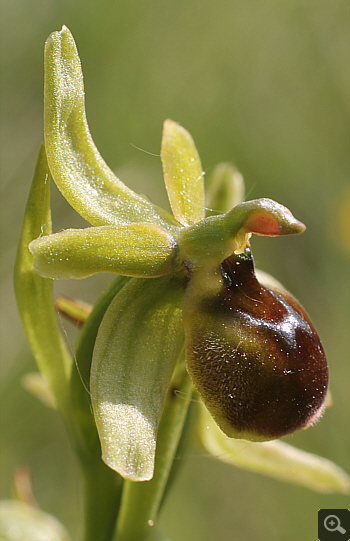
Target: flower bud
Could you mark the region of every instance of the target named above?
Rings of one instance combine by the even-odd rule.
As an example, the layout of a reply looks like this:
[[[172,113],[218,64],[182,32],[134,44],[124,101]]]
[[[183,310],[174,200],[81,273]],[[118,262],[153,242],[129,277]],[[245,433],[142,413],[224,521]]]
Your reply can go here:
[[[191,279],[184,308],[184,322],[186,338],[187,367],[194,383],[206,406],[221,429],[229,436],[255,441],[261,441],[275,439],[311,425],[322,415],[328,384],[328,369],[325,354],[318,336],[310,320],[302,307],[289,293],[265,288],[256,279],[251,251],[247,248],[243,254],[233,254],[221,263],[221,274],[217,273],[217,278],[221,283],[219,288],[207,294],[195,286],[201,281]]]

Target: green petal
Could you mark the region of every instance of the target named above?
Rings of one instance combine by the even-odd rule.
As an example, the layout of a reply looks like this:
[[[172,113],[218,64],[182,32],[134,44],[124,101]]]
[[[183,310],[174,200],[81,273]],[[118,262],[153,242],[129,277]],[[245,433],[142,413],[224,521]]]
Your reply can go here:
[[[29,342],[39,368],[53,393],[60,408],[66,408],[67,385],[71,364],[71,360],[64,343],[57,323],[56,312],[53,301],[53,284],[52,280],[40,277],[34,269],[34,258],[28,248],[29,243],[41,234],[48,235],[51,231],[49,172],[46,159],[44,145],[40,150],[32,185],[27,203],[21,237],[17,254],[14,279],[15,290],[18,307],[27,336]]]
[[[38,273],[46,277],[63,279],[72,278],[84,278],[99,272],[113,272],[123,275],[142,277],[156,277],[169,273],[173,266],[176,253],[176,241],[168,232],[156,225],[143,223],[120,226],[104,226],[81,229],[70,229],[45,237],[38,238],[30,244],[30,249],[35,257],[35,267]]]
[[[111,303],[102,321],[96,341],[91,370],[90,388],[94,412],[102,448],[102,457],[105,462],[124,477],[136,481],[148,480],[152,478],[154,466],[157,430],[171,376],[184,344],[182,313],[183,287],[171,275],[153,280],[134,279],[124,286]]]
[[[203,219],[205,214],[204,201],[204,189],[202,168],[199,156],[191,135],[183,127],[168,119],[164,124],[161,153],[165,183],[173,213],[176,219],[183,225],[191,225]]]
[[[244,201],[245,193],[245,189],[243,177],[239,171],[232,165],[228,163],[219,163],[206,178],[205,186],[206,200],[206,206],[210,214],[210,215],[219,214],[223,212],[227,212],[237,205]]]
[[[53,516],[27,504],[20,501],[12,500],[4,500],[0,502],[0,537],[1,541],[36,541],[40,540],[51,541],[69,541],[70,537],[61,523]]]
[[[48,38],[45,48],[45,143],[50,170],[57,185],[68,202],[87,220],[94,225],[112,225],[131,222],[152,222],[171,229],[176,223],[171,216],[125,186],[106,165],[95,146],[90,134],[86,119],[83,77],[80,61],[74,40],[69,30],[63,25],[61,32],[55,32]]]
[[[335,493],[350,494],[350,477],[346,472],[332,462],[319,456],[303,451],[279,440],[260,443],[255,443],[229,438],[221,431],[213,420],[203,408],[200,431],[200,438],[205,450],[222,461],[244,469],[250,470],[291,483],[300,485],[321,493]]]

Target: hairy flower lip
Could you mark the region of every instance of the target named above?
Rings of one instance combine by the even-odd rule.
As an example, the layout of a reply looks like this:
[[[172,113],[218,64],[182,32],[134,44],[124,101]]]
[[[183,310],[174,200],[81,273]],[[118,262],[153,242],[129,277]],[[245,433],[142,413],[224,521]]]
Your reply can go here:
[[[191,280],[186,294],[183,314],[186,336],[187,367],[193,381],[205,404],[221,429],[229,436],[256,441],[263,441],[279,438],[315,423],[322,415],[328,384],[328,369],[322,345],[310,320],[301,305],[288,293],[265,288],[256,279],[250,249],[243,254],[230,256],[222,265],[222,279],[216,274],[217,289],[212,292],[198,290],[199,279]]]

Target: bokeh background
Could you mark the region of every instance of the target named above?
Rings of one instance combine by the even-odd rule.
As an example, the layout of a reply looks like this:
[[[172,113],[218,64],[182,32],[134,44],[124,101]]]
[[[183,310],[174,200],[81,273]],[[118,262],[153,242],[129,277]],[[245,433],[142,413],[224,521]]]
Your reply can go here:
[[[2,322],[1,435],[0,497],[11,497],[14,469],[22,464],[32,469],[34,493],[43,509],[55,515],[66,525],[75,541],[81,533],[81,504],[79,472],[60,419],[21,387],[21,377],[36,369],[15,309],[12,281],[12,270],[22,217],[42,134],[43,98],[43,46],[48,34],[66,24],[74,35],[82,61],[86,87],[88,120],[93,137],[105,160],[127,184],[159,204],[167,205],[159,157],[138,150],[159,154],[162,122],[169,117],[179,122],[193,134],[207,173],[219,161],[232,161],[245,176],[248,198],[270,197],[291,208],[294,214],[309,227],[301,237],[276,239],[254,238],[252,245],[258,267],[275,275],[303,303],[317,327],[329,359],[334,404],[316,427],[286,439],[298,447],[323,455],[350,471],[349,410],[349,205],[349,4],[341,0],[255,0],[85,0],[1,0],[2,79],[2,240],[1,279]],[[349,507],[346,497],[327,496],[226,466],[196,448],[186,459],[160,520],[172,541],[288,541],[317,539],[317,509]],[[57,283],[57,292],[67,292],[92,303],[111,276],[101,275],[87,280]],[[53,195],[54,230],[84,225],[54,188]],[[66,326],[72,351],[77,331]]]

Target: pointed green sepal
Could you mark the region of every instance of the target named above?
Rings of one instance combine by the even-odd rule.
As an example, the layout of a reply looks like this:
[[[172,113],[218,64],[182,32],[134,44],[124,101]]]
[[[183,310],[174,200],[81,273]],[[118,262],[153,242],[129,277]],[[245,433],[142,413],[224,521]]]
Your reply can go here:
[[[171,120],[166,120],[164,124],[161,151],[161,156],[163,167],[164,177],[169,199],[175,218],[183,225],[191,225],[199,221],[204,218],[204,188],[202,167],[199,156],[191,135],[182,127]]]
[[[128,188],[116,177],[103,160],[92,140],[86,119],[83,77],[80,61],[73,36],[64,25],[61,31],[52,33],[46,42],[45,51],[45,143],[50,171],[59,189],[71,205],[87,220],[93,225],[113,225],[134,222],[153,222],[171,230],[177,224],[169,213],[153,205],[148,201]]]
[[[153,475],[157,430],[172,372],[183,348],[184,340],[182,317],[183,286],[172,275],[151,280],[133,279],[118,293],[106,312],[99,329],[95,345],[91,372],[90,389],[95,418],[101,442],[103,460],[112,468],[125,478],[136,481],[150,480]]]
[[[219,163],[206,178],[205,186],[206,198],[206,206],[210,215],[218,214],[227,212],[237,205],[244,201],[245,193],[245,188],[242,174],[231,164],[227,163]]]
[[[176,251],[176,241],[169,232],[156,225],[143,223],[120,226],[104,226],[81,229],[68,229],[56,234],[38,238],[30,244],[30,249],[35,257],[35,267],[38,273],[46,277],[62,279],[73,278],[84,278],[99,272],[113,272],[123,275],[139,277],[155,277],[164,275],[170,272],[175,261]]]
[[[70,388],[71,403],[75,416],[79,421],[77,429],[81,443],[81,447],[85,449],[87,455],[100,456],[100,445],[94,418],[92,414],[91,399],[89,390],[90,384],[90,376],[93,352],[94,347],[99,327],[106,311],[108,307],[116,295],[131,278],[121,276],[117,276],[109,285],[95,303],[91,313],[84,323],[78,337],[75,349],[75,366],[71,373]]]
[[[180,236],[179,243],[182,259],[189,261],[194,266],[205,266],[209,267],[220,263],[234,252],[241,252],[245,247],[252,233],[267,236],[276,236],[302,233],[305,229],[305,225],[298,221],[286,207],[270,199],[262,198],[241,203],[225,214],[206,218],[200,222],[183,230]]]
[[[51,231],[50,198],[50,189],[49,172],[44,147],[42,144],[39,154],[32,185],[27,203],[21,237],[18,249],[15,268],[14,281],[17,304],[27,336],[38,366],[54,395],[57,403],[62,410],[66,407],[67,386],[71,364],[71,359],[63,340],[58,326],[53,299],[53,284],[52,280],[40,277],[34,269],[34,258],[28,248],[31,241],[41,235],[48,235]]]
[[[321,493],[333,493],[350,494],[350,477],[345,471],[329,460],[296,448],[284,442],[278,440],[260,443],[250,442],[229,438],[221,431],[208,413],[202,408],[199,430],[199,438],[206,451],[222,461],[241,468],[257,472],[290,483],[300,485]]]

